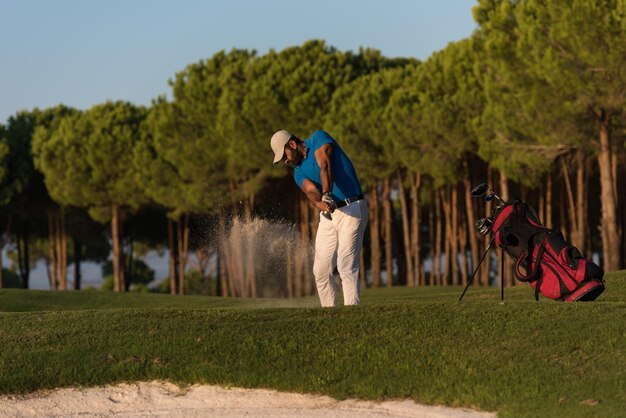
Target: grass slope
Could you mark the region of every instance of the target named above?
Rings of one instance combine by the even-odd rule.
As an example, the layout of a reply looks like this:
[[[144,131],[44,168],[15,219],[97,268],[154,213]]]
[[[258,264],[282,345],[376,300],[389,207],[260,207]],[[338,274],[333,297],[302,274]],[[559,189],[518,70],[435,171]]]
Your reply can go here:
[[[48,292],[0,290],[0,389],[0,393],[21,393],[63,386],[89,386],[136,380],[166,379],[181,384],[205,383],[325,394],[338,398],[386,399],[408,397],[422,403],[472,407],[498,412],[502,416],[622,416],[626,401],[626,271],[607,275],[607,291],[594,303],[565,304],[544,300],[537,304],[527,286],[505,290],[506,304],[499,304],[499,289],[471,289],[462,303],[458,303],[460,288],[405,289],[399,288],[364,291],[362,306],[331,309],[310,308],[318,303],[315,298],[288,301],[253,300],[91,292]]]

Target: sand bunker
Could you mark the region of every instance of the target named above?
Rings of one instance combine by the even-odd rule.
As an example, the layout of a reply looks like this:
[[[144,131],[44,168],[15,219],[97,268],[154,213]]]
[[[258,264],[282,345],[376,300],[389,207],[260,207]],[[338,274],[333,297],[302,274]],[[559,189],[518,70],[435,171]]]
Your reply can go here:
[[[270,390],[258,390],[199,385],[184,388],[165,382],[157,381],[82,389],[61,389],[50,391],[43,391],[23,396],[0,396],[0,417],[110,417],[178,417],[182,418],[207,417],[298,417],[312,418],[347,417],[412,417],[445,418],[495,417],[495,414],[463,409],[419,405],[410,400],[378,402],[349,400],[338,401],[329,397],[278,392]]]

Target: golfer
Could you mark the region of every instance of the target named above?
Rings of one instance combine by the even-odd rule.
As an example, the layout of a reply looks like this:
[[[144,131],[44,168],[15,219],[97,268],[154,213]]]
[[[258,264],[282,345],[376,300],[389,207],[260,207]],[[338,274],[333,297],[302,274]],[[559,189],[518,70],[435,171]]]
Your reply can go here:
[[[317,130],[307,139],[303,141],[287,131],[281,129],[271,137],[271,147],[274,153],[274,164],[282,161],[293,170],[295,180],[313,206],[322,212],[316,238],[313,271],[320,300],[323,307],[337,306],[337,288],[333,273],[336,266],[341,279],[345,305],[356,305],[360,303],[359,258],[368,217],[368,208],[352,163],[334,139],[325,131]]]

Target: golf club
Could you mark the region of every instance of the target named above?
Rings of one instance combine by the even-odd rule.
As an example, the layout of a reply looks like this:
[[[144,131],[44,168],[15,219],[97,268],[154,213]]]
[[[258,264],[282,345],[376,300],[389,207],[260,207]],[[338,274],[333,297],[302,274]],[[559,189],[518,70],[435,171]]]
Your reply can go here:
[[[484,200],[487,201],[493,200],[494,198],[499,200],[502,204],[506,203],[502,198],[495,193],[492,189],[488,187],[487,183],[482,183],[477,186],[471,191],[471,196],[475,197],[479,197],[484,196]],[[489,192],[489,194],[486,193]]]
[[[490,233],[493,224],[493,220],[489,217],[485,217],[480,219],[476,221],[475,226],[476,230],[482,235],[485,236]]]

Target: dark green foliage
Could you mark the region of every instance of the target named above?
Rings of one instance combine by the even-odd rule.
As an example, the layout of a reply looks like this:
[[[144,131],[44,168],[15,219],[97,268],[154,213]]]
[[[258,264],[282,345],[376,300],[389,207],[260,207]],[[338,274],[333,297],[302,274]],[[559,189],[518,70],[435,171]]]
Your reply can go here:
[[[2,267],[2,284],[4,288],[21,288],[24,287],[18,274],[11,270]]]
[[[0,311],[35,310],[39,312],[0,314],[0,387],[3,393],[21,393],[63,386],[88,386],[136,380],[166,379],[181,384],[205,383],[325,394],[338,398],[386,399],[411,398],[422,403],[474,407],[508,416],[620,416],[626,399],[626,347],[623,343],[626,315],[626,275],[621,272],[607,275],[607,290],[596,303],[564,304],[546,300],[536,303],[528,286],[507,290],[507,302],[501,306],[497,290],[472,290],[462,304],[458,302],[459,288],[417,289],[385,289],[365,292],[362,306],[333,309],[287,308],[258,309],[275,302],[267,300],[249,301],[218,298],[88,292],[59,293],[0,290]],[[296,304],[310,306],[314,299],[300,299]],[[297,302],[275,301],[284,305]],[[112,309],[126,306],[134,309]]]
[[[188,271],[185,277],[185,290],[184,294],[195,295],[216,295],[216,291],[215,287],[218,280],[214,277],[206,277],[202,276],[197,270],[192,270]]]
[[[58,124],[48,131],[42,130],[36,133],[34,149],[38,168],[46,175],[46,185],[52,197],[61,204],[88,208],[91,216],[101,222],[109,221],[111,206],[115,204],[136,209],[146,200],[133,161],[133,149],[140,140],[139,126],[147,113],[144,109],[125,102],[109,102],[96,106],[83,113],[74,113],[62,118]]]
[[[0,204],[6,204],[15,196],[25,192],[32,178],[35,174],[32,160],[30,157],[30,142],[33,131],[35,129],[39,112],[36,110],[32,112],[19,112],[15,115],[10,117],[6,125],[0,132],[2,134],[0,150],[0,155],[3,161],[3,171],[2,182],[0,190]]]
[[[0,124],[0,184],[5,184],[5,178],[9,172],[8,165],[9,147],[7,143],[6,133],[6,129],[4,125]],[[0,203],[4,203],[8,200],[8,196],[10,192],[8,190],[4,191],[4,189],[2,193],[5,197],[0,200]]]
[[[191,270],[185,273],[185,285],[184,295],[197,295],[214,296],[217,294],[216,287],[218,278],[212,277],[203,277],[197,270]],[[169,278],[165,278],[156,288],[156,292],[168,294],[170,293]]]
[[[399,138],[395,136],[397,131],[386,113],[389,109],[389,102],[392,95],[402,84],[411,72],[415,71],[414,67],[415,63],[411,65],[389,69],[385,69],[358,78],[350,83],[338,88],[334,94],[326,120],[327,129],[338,139],[342,148],[351,157],[363,185],[371,185],[384,179],[396,170],[402,161],[394,152],[394,146]]]
[[[358,59],[351,53],[344,53],[328,45],[323,40],[310,40],[300,46],[290,47],[278,52],[271,50],[256,62],[248,76],[252,82],[244,103],[244,114],[254,123],[255,131],[260,134],[264,133],[267,138],[281,127],[303,137],[322,127],[332,96],[335,90],[359,76],[380,68],[384,61],[383,57],[370,51],[364,51],[368,56],[364,59]]]
[[[393,149],[393,160],[412,171],[430,175],[438,186],[445,184],[454,184],[465,174],[462,165],[468,154],[477,152],[477,140],[473,127],[475,120],[481,115],[484,105],[484,99],[480,77],[474,74],[475,57],[475,43],[473,39],[468,39],[455,43],[450,43],[446,48],[431,55],[429,59],[406,74],[401,83],[392,93],[384,119],[390,126],[385,145],[385,149]]]
[[[100,287],[100,290],[109,291],[113,291],[114,289],[114,278],[111,274],[110,276],[105,276],[102,283]]]
[[[596,154],[599,148],[592,140],[597,127],[594,121],[604,113],[611,115],[621,114],[625,103],[624,97],[626,52],[624,47],[626,5],[619,1],[554,0],[544,1],[480,0],[473,11],[480,28],[475,35],[481,46],[479,72],[483,75],[487,105],[480,124],[481,144],[481,156],[514,179],[534,186],[556,157],[571,148],[582,148],[590,154]]]
[[[154,280],[155,271],[148,266],[142,259],[132,258],[132,266],[127,270],[130,275],[129,282],[132,286],[132,284],[142,284],[146,285]],[[107,261],[102,267],[102,277],[113,276],[113,266],[111,261]]]

